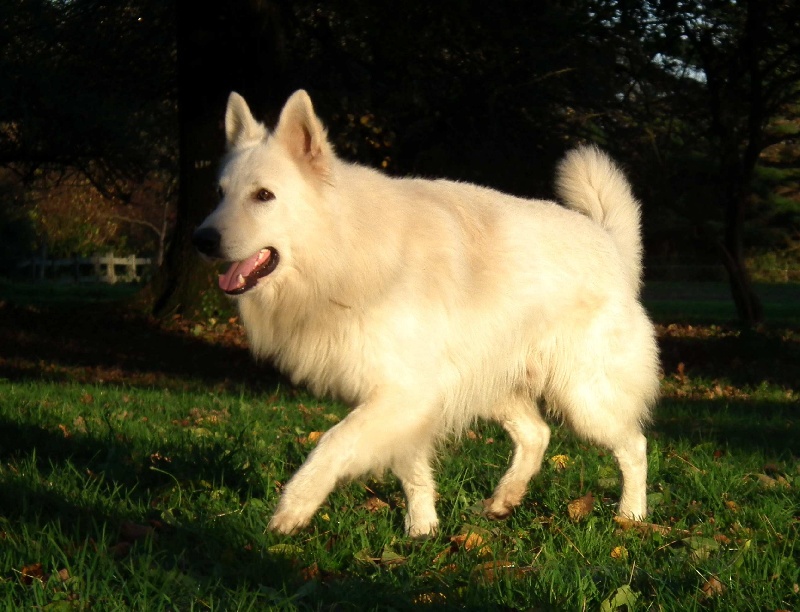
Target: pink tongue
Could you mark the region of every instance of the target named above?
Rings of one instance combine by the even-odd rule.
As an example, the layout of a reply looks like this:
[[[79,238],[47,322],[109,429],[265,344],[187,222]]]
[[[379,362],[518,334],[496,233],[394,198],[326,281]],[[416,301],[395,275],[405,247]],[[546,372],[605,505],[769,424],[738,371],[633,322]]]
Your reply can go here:
[[[270,251],[265,248],[246,259],[233,263],[225,274],[219,275],[219,286],[223,291],[230,292],[238,290],[245,286],[247,277],[256,269],[268,261],[270,257]]]

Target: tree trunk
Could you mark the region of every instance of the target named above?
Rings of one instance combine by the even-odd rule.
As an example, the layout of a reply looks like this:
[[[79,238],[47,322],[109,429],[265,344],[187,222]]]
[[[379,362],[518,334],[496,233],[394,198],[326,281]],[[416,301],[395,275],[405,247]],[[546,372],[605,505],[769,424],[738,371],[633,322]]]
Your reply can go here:
[[[745,325],[751,327],[763,321],[763,308],[760,300],[755,292],[745,263],[743,238],[746,206],[746,198],[740,194],[731,194],[726,205],[724,238],[720,246],[723,253],[723,262],[727,270],[732,297],[735,305],[739,321]]]
[[[245,93],[254,108],[260,108],[268,96],[281,96],[286,92],[278,84],[283,61],[282,38],[277,3],[260,0],[242,0],[225,3],[199,4],[190,0],[177,0],[179,139],[179,192],[174,233],[163,264],[153,284],[153,313],[159,317],[188,312],[197,305],[204,290],[216,290],[213,270],[202,262],[191,244],[192,233],[216,204],[216,176],[219,159],[224,152],[223,120],[227,96],[233,89]]]

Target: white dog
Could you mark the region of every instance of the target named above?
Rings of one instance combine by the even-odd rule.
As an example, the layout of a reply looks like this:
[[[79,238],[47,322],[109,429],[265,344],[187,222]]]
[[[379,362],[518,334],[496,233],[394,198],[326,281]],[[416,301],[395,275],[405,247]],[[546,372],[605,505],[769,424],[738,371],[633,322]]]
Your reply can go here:
[[[413,537],[433,534],[438,526],[431,461],[437,444],[445,435],[461,432],[479,417],[501,422],[514,444],[513,462],[486,504],[489,517],[506,517],[523,499],[529,480],[540,470],[550,433],[542,413],[554,415],[584,438],[611,450],[620,467],[623,485],[619,514],[639,519],[646,515],[646,441],[641,429],[658,394],[658,357],[653,327],[639,301],[641,269],[640,211],[625,178],[610,160],[594,147],[571,151],[559,167],[557,184],[566,208],[553,202],[521,199],[479,186],[442,180],[400,179],[337,158],[306,92],[298,91],[288,99],[273,133],[255,120],[242,96],[230,94],[225,118],[228,152],[219,181],[222,202],[193,235],[195,246],[207,257],[234,262],[219,282],[222,290],[235,296],[252,350],[315,393],[337,396],[355,408],[328,432],[285,488],[269,527],[286,534],[305,526],[338,482],[389,468],[398,476],[407,497],[406,532]]]

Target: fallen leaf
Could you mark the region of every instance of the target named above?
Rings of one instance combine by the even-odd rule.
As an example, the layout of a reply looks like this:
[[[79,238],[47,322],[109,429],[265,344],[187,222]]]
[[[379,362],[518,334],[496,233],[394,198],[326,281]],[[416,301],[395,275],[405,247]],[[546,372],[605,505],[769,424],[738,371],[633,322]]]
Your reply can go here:
[[[354,554],[354,558],[362,563],[377,564],[389,567],[405,563],[406,559],[405,557],[399,554],[387,545],[382,551],[380,557],[373,556],[367,548],[361,550]]]
[[[467,534],[461,534],[451,537],[451,543],[455,544],[457,548],[463,548],[467,550],[474,550],[480,548],[484,543],[483,539],[478,533],[470,532]]]
[[[562,470],[566,469],[569,465],[570,459],[567,455],[560,454],[554,456],[549,459],[553,465],[554,469],[558,470]]]
[[[307,439],[309,443],[315,444],[318,443],[324,432],[316,431],[312,431],[307,435]]]
[[[780,486],[784,488],[789,488],[790,484],[783,475],[778,475],[774,478],[765,474],[757,473],[759,474],[748,474],[756,478],[761,486],[767,489],[771,489]]]
[[[572,501],[568,505],[568,512],[570,519],[574,522],[578,522],[589,516],[593,510],[594,504],[594,495],[590,492],[582,497]]]
[[[611,552],[611,557],[615,559],[627,559],[628,555],[627,549],[623,546],[616,546]]]
[[[362,506],[363,507],[370,512],[377,512],[384,509],[389,507],[389,504],[379,498],[375,496],[371,496]]]
[[[658,533],[662,535],[676,534],[681,535],[689,535],[690,532],[683,530],[675,530],[669,527],[651,523],[639,521],[620,516],[615,516],[614,521],[625,531],[633,529],[645,534],[652,533]]]
[[[711,576],[704,584],[702,587],[703,598],[707,599],[724,594],[726,587],[716,576]]]
[[[614,612],[624,607],[628,611],[635,609],[636,602],[640,595],[631,588],[630,585],[624,585],[618,588],[601,603],[600,608],[600,612]]]
[[[303,553],[303,549],[295,545],[283,543],[279,543],[268,547],[267,550],[271,555],[286,557],[296,557]]]
[[[44,574],[41,563],[34,563],[23,567],[20,573],[24,584],[28,585],[32,583],[34,579],[43,580]]]
[[[690,536],[681,541],[691,549],[691,556],[697,560],[704,560],[708,558],[712,552],[717,551],[721,549],[721,545],[716,539],[702,536]]]
[[[500,574],[509,572],[514,569],[515,565],[511,562],[506,560],[494,560],[475,566],[469,575],[474,578],[478,578],[488,582],[491,582],[498,578]]]
[[[379,560],[379,558],[373,556],[368,548],[364,548],[354,553],[354,559],[360,562],[365,563],[377,563]]]
[[[320,571],[317,563],[315,562],[309,566],[301,570],[301,575],[304,581],[317,580],[320,576]]]
[[[401,564],[406,562],[406,558],[398,553],[390,547],[386,546],[382,551],[380,559],[380,563],[385,566],[392,566]]]
[[[491,554],[490,547],[484,544],[491,538],[491,531],[474,525],[466,524],[461,527],[458,534],[450,537],[450,546],[435,556],[434,563],[440,562],[443,558],[456,553],[463,548],[463,549],[471,551],[478,549],[481,555]]]

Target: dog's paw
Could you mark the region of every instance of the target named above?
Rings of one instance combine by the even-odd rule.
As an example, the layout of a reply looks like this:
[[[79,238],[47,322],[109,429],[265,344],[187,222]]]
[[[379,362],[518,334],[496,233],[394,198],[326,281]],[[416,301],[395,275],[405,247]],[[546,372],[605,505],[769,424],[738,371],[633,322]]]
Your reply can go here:
[[[405,527],[406,535],[412,538],[422,540],[434,537],[438,534],[438,520],[431,522],[425,522],[411,523],[407,521]]]
[[[290,535],[296,533],[310,523],[310,517],[306,517],[287,510],[277,510],[268,523],[268,529],[273,532],[285,535]]]
[[[493,520],[503,520],[509,517],[513,512],[515,506],[505,501],[494,497],[484,500],[483,501],[483,514]]]

